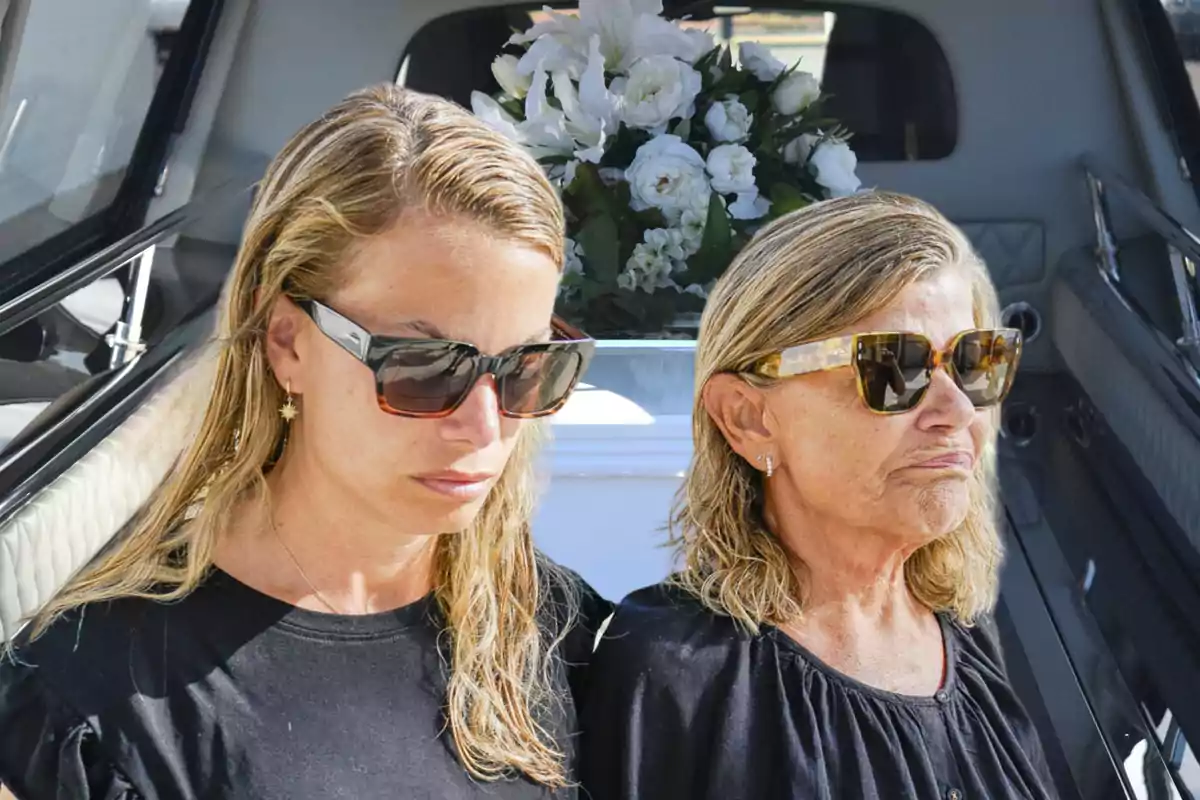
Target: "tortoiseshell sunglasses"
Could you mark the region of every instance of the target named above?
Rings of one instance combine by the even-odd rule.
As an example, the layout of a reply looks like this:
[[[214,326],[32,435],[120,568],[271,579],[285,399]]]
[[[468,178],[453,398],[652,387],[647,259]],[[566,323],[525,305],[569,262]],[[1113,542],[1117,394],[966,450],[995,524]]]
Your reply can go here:
[[[978,409],[999,404],[1011,388],[1022,350],[1022,334],[1016,328],[966,330],[957,334],[942,351],[936,350],[927,336],[905,332],[870,332],[805,343],[763,357],[752,366],[750,373],[769,378],[783,378],[844,367],[855,368],[859,396],[868,409],[877,414],[897,414],[912,410],[921,402],[931,381],[934,370],[944,367],[955,383]]]
[[[553,414],[565,404],[586,368],[594,352],[595,341],[556,316],[552,321],[553,341],[516,345],[497,355],[486,355],[470,343],[437,339],[376,336],[342,314],[313,299],[297,303],[323,333],[374,372],[379,406],[386,413],[413,418],[442,418],[450,415],[460,406],[483,375],[492,375],[496,381],[499,413],[510,418],[534,418]]]

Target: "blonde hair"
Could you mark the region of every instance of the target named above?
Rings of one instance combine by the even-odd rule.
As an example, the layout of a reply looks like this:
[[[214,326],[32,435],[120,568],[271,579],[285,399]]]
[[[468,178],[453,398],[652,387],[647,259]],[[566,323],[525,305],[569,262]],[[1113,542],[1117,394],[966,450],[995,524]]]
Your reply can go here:
[[[60,614],[80,606],[125,597],[174,602],[196,589],[210,569],[217,540],[240,499],[267,495],[263,473],[281,449],[285,430],[277,410],[285,397],[265,359],[264,336],[271,309],[279,297],[323,298],[344,279],[342,266],[356,244],[391,227],[404,212],[417,211],[481,223],[497,235],[540,250],[562,264],[565,226],[562,204],[537,163],[521,149],[452,103],[387,84],[356,92],[297,133],[274,159],[258,189],[222,303],[215,382],[197,436],[129,531],[103,556],[73,579],[35,618],[31,633],[39,636]],[[539,720],[546,705],[555,702],[550,685],[552,642],[538,612],[548,603],[551,577],[573,604],[567,582],[535,552],[529,524],[533,502],[532,459],[540,429],[526,427],[500,479],[474,522],[462,534],[440,537],[435,544],[435,595],[446,620],[451,659],[446,715],[459,760],[475,778],[490,779],[517,771],[545,785],[564,786],[568,781],[563,755]],[[203,493],[199,516],[185,524],[188,508]]]
[[[704,407],[703,388],[718,373],[741,373],[764,355],[847,328],[891,303],[907,287],[945,268],[963,268],[971,280],[975,322],[981,326],[993,325],[999,315],[996,295],[986,269],[962,233],[932,207],[911,197],[874,191],[816,204],[767,224],[743,249],[712,290],[702,317],[696,353],[696,388],[693,413],[694,457],[672,514],[670,539],[683,568],[673,579],[713,611],[731,617],[755,633],[761,623],[785,624],[803,612],[805,592],[803,573],[764,523],[761,473],[734,452]],[[906,582],[916,598],[931,610],[948,612],[967,625],[994,606],[1002,553],[993,500],[995,424],[973,479],[968,517],[955,531],[922,547],[905,563]],[[769,385],[770,380],[747,377],[758,386]]]

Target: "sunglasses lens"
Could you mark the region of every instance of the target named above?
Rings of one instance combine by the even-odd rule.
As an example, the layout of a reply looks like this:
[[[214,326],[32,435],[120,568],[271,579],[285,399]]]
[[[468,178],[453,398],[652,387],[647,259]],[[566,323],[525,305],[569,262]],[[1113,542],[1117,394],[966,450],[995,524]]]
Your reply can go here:
[[[1012,384],[1021,344],[1021,333],[1014,329],[972,331],[962,336],[955,347],[952,365],[958,385],[978,409],[998,404],[1004,398]]]
[[[382,403],[390,410],[404,414],[438,414],[454,406],[471,387],[476,369],[475,353],[472,348],[448,342],[431,341],[406,343],[393,351],[378,372]]]
[[[557,348],[548,350],[538,349],[514,354],[499,383],[501,407],[504,412],[514,416],[534,416],[546,413],[558,407],[573,390],[582,367],[582,355],[574,349]]]
[[[854,363],[862,391],[862,396],[868,407],[877,412],[894,413],[911,409],[919,402],[929,384],[929,366],[932,347],[925,337],[896,333],[884,333],[858,336]]]

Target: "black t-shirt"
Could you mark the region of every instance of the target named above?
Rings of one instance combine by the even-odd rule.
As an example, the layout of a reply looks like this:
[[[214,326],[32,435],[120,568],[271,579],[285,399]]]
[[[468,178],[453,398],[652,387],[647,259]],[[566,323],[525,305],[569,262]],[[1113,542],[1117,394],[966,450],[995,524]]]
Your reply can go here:
[[[1006,677],[1000,650],[989,621],[968,629],[940,616],[948,663],[944,685],[933,697],[912,697],[875,689],[833,670],[776,628],[765,627],[754,637],[729,618],[714,614],[680,589],[657,586],[635,592],[620,604],[592,659],[588,698],[581,717],[581,781],[593,800],[839,800],[843,798],[932,800],[1043,800],[1057,796],[1036,733]]]
[[[395,611],[364,616],[330,615],[299,609],[262,594],[216,570],[201,587],[177,604],[128,599],[88,607],[59,619],[48,632],[0,664],[0,780],[22,800],[129,800],[254,798],[260,800],[411,798],[576,798],[576,789],[553,792],[520,776],[494,782],[475,782],[457,762],[444,714],[446,675],[441,616],[433,595]],[[556,652],[553,682],[564,699],[541,719],[563,752],[573,756],[576,709],[573,696],[582,690],[596,630],[610,606],[574,575],[582,602],[576,623]],[[543,607],[549,629],[562,626],[561,602]]]

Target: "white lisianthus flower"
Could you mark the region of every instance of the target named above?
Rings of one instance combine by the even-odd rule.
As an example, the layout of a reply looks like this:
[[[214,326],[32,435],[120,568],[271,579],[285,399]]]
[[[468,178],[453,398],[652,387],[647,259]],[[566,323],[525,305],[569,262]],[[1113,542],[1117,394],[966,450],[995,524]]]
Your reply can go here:
[[[739,45],[738,59],[741,66],[749,70],[761,81],[769,83],[775,80],[786,69],[786,65],[772,54],[768,47],[756,42],[744,42]]]
[[[583,261],[582,263],[583,251],[581,245],[577,242],[569,237],[565,239],[563,275],[580,275],[584,272]]]
[[[716,282],[715,279],[705,284],[691,284],[684,288],[684,292],[695,295],[703,299],[707,299]]]
[[[649,56],[638,61],[631,67],[627,79],[614,79],[611,90],[621,93],[623,100],[623,121],[631,127],[659,132],[664,131],[668,121],[674,118],[690,118],[694,113],[694,102],[702,87],[702,79],[699,73],[688,64],[669,56]]]
[[[733,219],[748,220],[758,219],[766,215],[770,209],[771,202],[759,194],[756,188],[750,191],[738,193],[735,203],[729,204],[728,209],[729,214]]]
[[[715,201],[724,209],[726,201],[719,195],[713,195],[711,193],[707,196],[697,196],[692,204],[681,213],[678,228],[682,235],[685,253],[689,256],[699,251],[707,223],[710,201]]]
[[[679,225],[679,230],[682,236],[683,247],[686,255],[690,256],[698,252],[702,243],[707,220],[707,210],[702,211],[694,208],[689,208],[682,213]]]
[[[569,298],[576,295],[584,278],[583,251],[579,243],[568,237],[565,241],[563,271],[561,280],[557,291],[558,297]]]
[[[712,188],[721,194],[757,192],[754,175],[756,157],[744,146],[736,144],[725,144],[713,148],[708,157],[706,165],[711,181]]]
[[[820,85],[817,79],[810,73],[798,71],[794,71],[781,81],[772,94],[772,103],[774,107],[780,114],[791,116],[799,113],[818,99],[820,95]]]
[[[739,143],[748,140],[753,121],[753,117],[745,106],[733,95],[711,105],[705,116],[705,125],[713,139],[719,142]]]
[[[817,183],[826,189],[831,197],[847,196],[856,193],[861,186],[861,180],[856,176],[857,157],[846,142],[826,140],[819,134],[804,134],[784,147],[783,156],[788,163],[804,165],[813,173]]]
[[[624,176],[631,189],[631,207],[639,211],[654,207],[662,210],[668,219],[674,221],[687,209],[694,207],[703,198],[707,198],[711,191],[705,169],[705,162],[698,152],[674,135],[663,134],[642,145],[638,150]]]
[[[617,277],[618,286],[628,291],[640,290],[649,293],[660,289],[676,287],[672,277],[675,266],[664,253],[647,243],[641,243],[636,246],[624,269]]]
[[[529,91],[532,78],[531,74],[523,75],[518,72],[518,58],[513,55],[506,54],[498,56],[492,63],[491,68],[494,77],[504,93],[509,96],[518,99],[523,99]]]
[[[661,228],[646,230],[643,237],[645,245],[674,263],[683,261],[686,256],[684,248],[682,231],[675,229],[665,229]]]

